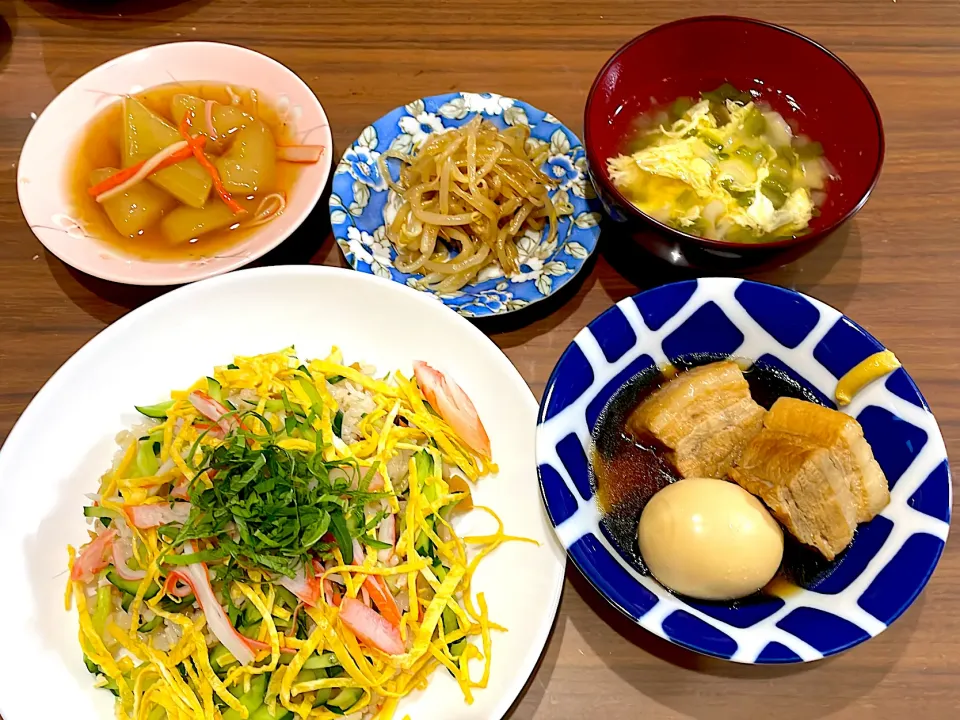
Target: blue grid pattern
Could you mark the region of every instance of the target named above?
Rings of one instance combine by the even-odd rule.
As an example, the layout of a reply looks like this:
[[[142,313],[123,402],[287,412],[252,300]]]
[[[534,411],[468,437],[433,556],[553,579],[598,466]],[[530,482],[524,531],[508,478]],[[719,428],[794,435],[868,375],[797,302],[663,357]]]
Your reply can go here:
[[[654,634],[695,651],[743,663],[778,664],[812,661],[838,653],[877,635],[905,611],[930,578],[944,548],[949,529],[952,489],[945,447],[935,419],[910,376],[902,368],[863,389],[844,410],[859,420],[891,487],[891,503],[875,520],[861,526],[853,543],[832,571],[812,588],[735,610],[680,600],[650,578],[639,575],[602,534],[584,457],[589,457],[592,429],[601,410],[623,383],[644,368],[692,353],[722,353],[775,362],[824,400],[833,398],[839,376],[884,346],[836,310],[812,298],[782,288],[738,279],[716,278],[674,283],[627,298],[605,312],[580,332],[562,356],[549,381],[542,401],[537,434],[537,462],[543,497],[556,532],[571,558],[595,588],[623,613]]]

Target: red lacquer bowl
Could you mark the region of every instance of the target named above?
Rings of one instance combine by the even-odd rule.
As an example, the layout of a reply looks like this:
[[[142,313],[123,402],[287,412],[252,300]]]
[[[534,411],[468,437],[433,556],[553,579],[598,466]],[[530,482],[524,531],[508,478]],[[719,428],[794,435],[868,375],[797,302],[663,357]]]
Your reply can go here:
[[[809,249],[854,215],[866,202],[879,177],[884,155],[884,140],[880,112],[864,84],[844,62],[814,41],[780,26],[745,18],[715,16],[684,19],[657,27],[623,45],[600,71],[591,89],[585,110],[585,145],[591,174],[608,214],[644,246],[673,264],[704,268],[732,261],[747,264],[764,262],[778,254],[797,255]],[[800,133],[820,142],[839,179],[829,181],[826,201],[804,235],[768,242],[746,244],[704,239],[669,227],[638,210],[615,188],[607,173],[607,160],[626,150],[637,116],[685,96],[696,97],[701,92],[716,89],[726,81],[745,91],[754,91],[789,121],[795,120]]]

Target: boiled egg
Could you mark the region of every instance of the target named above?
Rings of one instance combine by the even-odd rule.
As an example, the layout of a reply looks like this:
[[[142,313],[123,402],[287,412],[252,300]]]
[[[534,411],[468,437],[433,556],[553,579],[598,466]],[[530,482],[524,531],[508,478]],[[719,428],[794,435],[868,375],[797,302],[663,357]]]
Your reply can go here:
[[[734,483],[716,479],[689,478],[672,483],[655,494],[643,510],[638,528],[639,550],[654,577],[666,587],[680,594],[703,600],[730,600],[747,596],[760,589],[773,578],[782,560],[784,541],[781,528],[758,499]]]

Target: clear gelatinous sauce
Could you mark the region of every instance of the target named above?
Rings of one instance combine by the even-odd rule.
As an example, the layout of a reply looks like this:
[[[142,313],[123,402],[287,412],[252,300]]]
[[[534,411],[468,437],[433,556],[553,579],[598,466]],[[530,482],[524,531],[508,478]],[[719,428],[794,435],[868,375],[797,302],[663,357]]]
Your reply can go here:
[[[599,417],[593,431],[593,445],[591,461],[591,480],[601,513],[601,529],[632,567],[645,576],[650,573],[639,550],[637,530],[643,509],[654,493],[681,478],[665,457],[664,448],[651,438],[635,439],[626,430],[627,419],[636,407],[679,372],[698,366],[729,358],[721,355],[701,354],[674,360],[673,367],[664,370],[654,366],[640,373],[624,384],[610,400]],[[842,552],[834,561],[827,561],[819,552],[800,543],[784,529],[784,555],[778,574],[760,593],[731,602],[715,603],[730,606],[763,600],[764,595],[781,596],[815,585],[843,558]],[[786,396],[821,404],[816,395],[776,367],[755,362],[744,374],[755,401],[768,410],[778,398]]]
[[[71,157],[67,178],[72,217],[77,220],[88,236],[102,242],[124,255],[139,259],[164,262],[187,261],[214,256],[228,251],[248,238],[256,229],[239,222],[228,228],[203,234],[186,243],[171,243],[162,234],[156,224],[134,237],[125,236],[118,232],[96,200],[88,194],[91,175],[97,169],[107,167],[122,168],[122,102],[119,98],[87,124]],[[176,125],[171,118],[171,101],[176,94],[187,94],[226,105],[235,105],[267,126],[276,142],[285,141],[286,128],[274,109],[258,99],[257,91],[207,82],[199,83],[175,83],[154,87],[132,96],[172,124]],[[277,161],[273,191],[288,194],[299,173],[297,164]],[[262,196],[235,197],[250,215],[257,209]],[[212,188],[207,203],[221,201]]]

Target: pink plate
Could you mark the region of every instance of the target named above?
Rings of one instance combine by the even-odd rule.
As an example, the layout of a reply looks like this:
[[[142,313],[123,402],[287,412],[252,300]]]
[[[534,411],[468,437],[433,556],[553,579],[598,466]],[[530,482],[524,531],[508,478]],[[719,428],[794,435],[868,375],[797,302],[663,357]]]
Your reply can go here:
[[[28,224],[43,245],[64,262],[88,274],[116,282],[140,285],[171,285],[191,282],[240,268],[282,243],[306,219],[323,192],[331,170],[332,138],[326,114],[310,88],[287,67],[257,52],[231,45],[206,42],[184,42],[154,46],[121,56],[87,73],[61,92],[39,117],[26,140],[20,158],[17,181],[20,205]],[[261,227],[224,253],[185,261],[150,261],[124,255],[109,245],[89,236],[74,218],[68,188],[70,159],[85,125],[118,96],[176,81],[222,83],[257,89],[261,97],[279,111],[297,142],[327,148],[319,163],[304,166],[287,199],[287,209],[282,215]]]

